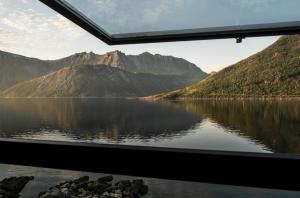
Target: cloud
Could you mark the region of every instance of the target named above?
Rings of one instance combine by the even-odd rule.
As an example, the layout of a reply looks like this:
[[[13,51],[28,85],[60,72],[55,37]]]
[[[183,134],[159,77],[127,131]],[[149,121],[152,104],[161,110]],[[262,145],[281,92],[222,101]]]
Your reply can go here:
[[[9,2],[2,5],[0,15],[0,50],[4,50],[21,53],[22,54],[31,51],[51,51],[61,49],[68,45],[72,45],[78,39],[88,34],[85,31],[62,16],[54,12],[49,12],[48,8],[43,5],[39,2],[34,0],[16,0],[14,5],[9,5]],[[0,0],[2,4],[3,0]]]
[[[167,18],[172,19],[172,16],[182,9],[183,5],[191,1],[191,0],[124,0],[121,1],[117,0],[84,0],[86,1],[78,0],[65,0],[73,5],[83,13],[95,21],[102,27],[107,30],[111,33],[126,33],[134,31],[151,31],[160,30],[157,27],[161,20]],[[165,23],[160,25],[166,25]]]
[[[3,27],[9,28],[10,30],[24,34],[30,34],[41,35],[46,33],[51,35],[52,34],[61,34],[67,38],[65,39],[75,39],[83,34],[83,30],[65,18],[60,15],[56,14],[52,16],[48,16],[42,13],[37,12],[31,9],[26,10],[17,10],[13,12],[7,14],[0,19],[0,25]]]
[[[0,50],[7,51],[28,56],[44,58],[53,58],[65,56],[71,53],[78,43],[82,42],[91,38],[91,36],[85,31],[62,16],[53,11],[40,2],[35,0],[20,0],[8,1],[0,0],[3,6],[0,7]]]

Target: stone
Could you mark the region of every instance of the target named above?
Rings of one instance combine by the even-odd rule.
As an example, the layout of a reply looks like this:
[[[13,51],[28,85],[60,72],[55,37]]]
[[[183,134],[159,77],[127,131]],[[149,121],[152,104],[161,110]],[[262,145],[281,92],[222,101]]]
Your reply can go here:
[[[64,195],[69,197],[70,195],[70,190],[67,188],[62,188],[61,191]]]
[[[140,189],[139,193],[143,196],[147,194],[149,190],[149,187],[145,185],[143,185]]]
[[[81,188],[85,188],[89,185],[88,184],[85,180],[85,182],[78,183],[76,186],[77,189]]]
[[[94,181],[89,181],[89,177],[85,176],[74,180],[66,182],[61,183],[55,186],[50,188],[46,193],[40,193],[38,197],[41,198],[139,198],[143,195],[147,194],[148,190],[148,186],[144,184],[144,181],[140,179],[131,181],[129,180],[123,180],[116,183],[112,185],[113,178],[110,176],[102,177]]]
[[[74,183],[73,182],[70,186],[71,189],[76,189],[76,184]]]
[[[99,178],[96,180],[100,183],[107,182],[112,182],[113,180],[113,176],[109,175],[111,176],[107,176]]]
[[[19,194],[27,184],[30,181],[34,179],[34,177],[32,176],[24,176],[20,177],[12,177],[3,179],[0,183],[0,194],[5,198],[12,198],[19,197]]]
[[[117,186],[119,186],[119,185],[127,187],[131,186],[131,184],[130,180],[122,180],[116,183]]]
[[[105,192],[112,192],[119,189],[120,188],[116,186],[112,186],[107,188],[106,187]]]
[[[85,176],[81,177],[77,179],[73,180],[73,183],[78,184],[79,183],[88,182],[89,180],[89,176]]]
[[[60,186],[62,188],[68,188],[72,185],[69,183],[65,183]]]

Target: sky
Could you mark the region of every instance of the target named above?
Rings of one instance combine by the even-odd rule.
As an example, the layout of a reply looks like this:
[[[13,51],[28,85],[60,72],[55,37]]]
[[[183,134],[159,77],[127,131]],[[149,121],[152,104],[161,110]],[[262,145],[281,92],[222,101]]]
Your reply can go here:
[[[85,31],[49,8],[37,0],[0,0],[0,50],[6,51],[26,56],[44,59],[58,59],[76,53],[85,51],[88,52],[92,51],[98,54],[103,54],[110,51],[119,50],[127,54],[139,54],[147,51],[154,54],[168,55],[183,58],[195,64],[206,72],[218,71],[225,67],[235,63],[263,49],[278,39],[278,37],[270,37],[246,38],[241,44],[237,44],[234,39],[230,39],[199,41],[178,42],[147,44],[141,44],[114,46],[109,46]],[[139,12],[132,14],[134,10],[121,11],[121,15],[119,20],[112,20],[111,23],[103,24],[105,26],[117,27],[107,30],[118,32],[131,20],[138,14],[144,23],[131,23],[137,25],[123,31],[141,30],[147,28],[156,28],[163,27],[163,21],[168,22],[168,18],[173,15],[165,15],[166,6],[171,10],[178,12],[178,9],[186,9],[186,6],[181,6],[196,0],[143,0],[148,3],[135,6],[135,10],[144,10],[144,12]],[[100,6],[105,7],[105,13],[116,13],[116,5],[108,2],[128,2],[128,0],[121,1],[111,0],[92,0],[98,2]],[[269,2],[278,0],[242,0],[239,2],[244,2],[243,7],[246,2],[250,3],[253,9],[257,6],[262,5],[258,2]],[[155,2],[158,6],[152,9],[153,5],[148,2]],[[76,0],[67,0],[70,2],[87,2]],[[300,1],[286,0],[292,4]],[[232,2],[237,2],[237,0],[226,0]],[[111,14],[110,18],[117,18]],[[148,10],[153,10],[153,12],[145,12]],[[105,21],[110,20],[107,17]],[[175,27],[171,25],[169,28]]]
[[[65,0],[94,21],[100,24],[106,30],[110,33],[121,33],[140,32],[165,30],[188,29],[214,27],[245,25],[249,25],[265,23],[284,22],[298,20],[300,16],[299,9],[300,4],[299,0],[83,0]]]

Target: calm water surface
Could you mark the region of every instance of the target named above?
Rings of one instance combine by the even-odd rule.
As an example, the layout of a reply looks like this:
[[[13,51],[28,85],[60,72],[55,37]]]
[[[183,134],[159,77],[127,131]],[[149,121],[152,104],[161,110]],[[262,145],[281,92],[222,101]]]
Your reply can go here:
[[[154,103],[138,100],[112,99],[0,99],[0,138],[19,138],[66,141],[121,144],[151,146],[188,148],[256,152],[300,153],[300,101],[212,101],[208,100],[202,101],[190,101]]]
[[[139,100],[109,99],[0,99],[0,138],[19,138],[66,141],[104,143],[186,148],[228,150],[234,151],[261,152],[300,153],[300,101],[190,101],[154,103]],[[180,197],[191,198],[200,197],[204,198],[227,197],[261,197],[265,198],[294,197],[300,197],[299,192],[293,192],[228,186],[152,179],[145,179],[151,189],[147,197],[164,198],[175,198]],[[22,197],[36,197],[37,193],[57,184],[62,181],[89,174],[93,179],[102,175],[96,174],[58,170],[6,165],[0,164],[0,179],[11,176],[24,175],[34,175],[36,179],[23,190]],[[124,178],[124,176],[116,176],[116,179]]]

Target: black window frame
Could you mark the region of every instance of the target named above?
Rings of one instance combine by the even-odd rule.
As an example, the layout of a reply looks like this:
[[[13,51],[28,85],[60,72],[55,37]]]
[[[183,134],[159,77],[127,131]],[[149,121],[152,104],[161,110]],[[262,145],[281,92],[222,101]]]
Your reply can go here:
[[[294,154],[280,154],[239,152],[173,148],[168,148],[135,146],[87,143],[78,143],[36,140],[12,139],[0,139],[0,150],[1,152],[0,163],[39,167],[63,169],[135,176],[184,181],[212,183],[218,184],[265,188],[279,189],[300,191],[300,182],[297,182],[300,177],[300,155]],[[48,6],[72,21],[109,45],[162,42],[192,40],[206,39],[239,38],[239,39],[252,36],[261,36],[291,34],[295,34],[300,33],[300,24],[291,24],[288,26],[269,28],[259,27],[233,31],[228,31],[224,30],[202,33],[185,34],[185,33],[161,35],[157,36],[134,36],[130,35],[126,38],[113,38],[75,11],[67,7],[58,0],[39,0]]]
[[[283,22],[253,25],[231,26],[212,28],[205,28],[181,30],[167,31],[145,32],[122,34],[110,34],[93,22],[93,21],[86,17],[77,10],[73,6],[62,0],[40,0],[41,2],[70,20],[90,33],[104,42],[109,45],[137,44],[144,43],[171,42],[216,39],[235,38],[239,44],[243,38],[250,37],[268,36],[279,35],[283,35],[296,34],[300,33],[300,21],[287,22]]]
[[[0,163],[7,164],[60,169],[91,172],[133,176],[171,180],[195,182],[240,186],[300,191],[300,184],[298,181],[300,174],[300,155],[288,154],[255,153],[245,152],[203,150],[195,149],[168,148],[156,147],[103,144],[64,142],[41,140],[7,139],[0,138],[0,148],[1,152]]]

